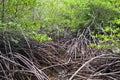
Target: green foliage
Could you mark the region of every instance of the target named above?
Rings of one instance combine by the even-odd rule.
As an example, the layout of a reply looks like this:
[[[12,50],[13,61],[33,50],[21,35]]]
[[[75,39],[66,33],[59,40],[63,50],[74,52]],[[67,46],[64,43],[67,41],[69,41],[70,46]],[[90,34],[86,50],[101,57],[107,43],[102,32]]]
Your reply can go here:
[[[41,41],[52,40],[52,39],[48,37],[49,35],[58,36],[68,36],[72,35],[72,33],[79,31],[80,34],[83,30],[85,28],[91,25],[90,28],[93,35],[93,37],[101,39],[99,44],[98,47],[99,49],[101,45],[104,44],[108,47],[109,47],[107,43],[112,44],[112,47],[118,44],[120,35],[120,28],[119,30],[120,24],[120,2],[119,0],[115,1],[117,0],[27,0],[23,1],[19,0],[4,0],[4,3],[6,6],[0,5],[1,11],[4,9],[4,13],[0,13],[0,30],[3,31],[10,33],[16,36],[9,36],[9,40],[10,38],[13,42],[17,43],[17,38],[14,37],[18,36],[22,36],[24,34],[27,37],[31,39],[33,39]],[[95,45],[94,44],[90,44],[91,47],[95,47]],[[1,0],[0,3],[3,3]],[[4,15],[4,17],[1,16]],[[22,31],[23,34],[21,34]],[[37,33],[39,32],[40,34]],[[91,24],[92,22],[92,26]]]
[[[40,20],[42,30],[43,29],[48,30],[48,34],[54,33],[55,34],[59,32],[60,34],[65,33],[67,33],[69,35],[79,30],[81,31],[85,28],[89,26],[93,20],[94,19],[95,19],[93,25],[92,24],[91,29],[94,29],[94,31],[99,32],[99,31],[101,27],[104,28],[106,26],[110,26],[111,23],[113,27],[115,23],[113,25],[113,23],[115,20],[119,22],[119,17],[120,17],[119,13],[120,13],[118,5],[119,1],[109,0],[103,1],[105,0],[91,0],[93,1],[85,0],[76,0],[78,1],[72,0],[56,0],[58,1],[50,0],[44,0],[46,1],[39,2],[40,5],[38,9],[38,14],[40,14],[39,18]],[[65,31],[67,32],[64,32]],[[64,34],[63,35],[64,37]]]
[[[98,38],[100,39],[98,40],[100,40],[98,45],[96,46],[98,49],[102,49],[100,48],[105,49],[112,49],[116,52],[119,50],[120,46],[120,28],[114,28],[114,29],[110,27],[106,26],[108,27],[105,27],[104,32],[104,34],[97,34],[99,35],[93,37]],[[94,34],[93,33],[93,35],[94,35]]]
[[[16,38],[22,38],[23,35],[27,37],[28,38],[34,39],[37,40],[46,40],[49,38],[43,34],[39,35],[36,30],[38,30],[40,26],[40,24],[39,20],[34,17],[36,17],[36,13],[33,11],[36,11],[37,4],[36,0],[27,0],[23,1],[19,0],[16,1],[16,0],[2,0],[1,3],[5,5],[3,6],[4,5],[0,5],[0,10],[3,10],[4,8],[4,12],[2,13],[0,13],[0,15],[4,15],[4,17],[1,16],[0,19],[0,32],[4,32],[4,36],[8,38],[7,39],[11,40],[13,42],[18,43],[19,40]],[[41,37],[42,37],[42,39],[38,38]],[[3,1],[5,2],[3,3],[2,1]],[[32,33],[33,32],[35,33]],[[22,33],[24,34],[21,34]]]
[[[41,6],[41,8],[39,8],[39,10],[40,12],[38,13],[42,15],[39,17],[41,20],[41,28],[46,29],[47,26],[48,34],[53,32],[54,34],[58,33],[58,32],[62,34],[63,33],[67,33],[68,35],[72,32],[75,32],[76,31],[78,26],[83,25],[81,24],[86,23],[83,21],[85,21],[83,16],[82,15],[84,14],[83,11],[84,10],[86,1],[81,1],[77,0],[79,1],[69,0],[60,0],[56,1],[52,0],[47,0],[47,2],[45,1],[39,3],[43,4],[45,4]],[[83,4],[84,2],[84,6]],[[42,9],[42,12],[41,10]],[[64,32],[65,31],[67,32]]]
[[[53,40],[46,35],[48,34],[38,34],[34,32],[32,34],[34,35],[30,38],[40,41],[42,41]]]

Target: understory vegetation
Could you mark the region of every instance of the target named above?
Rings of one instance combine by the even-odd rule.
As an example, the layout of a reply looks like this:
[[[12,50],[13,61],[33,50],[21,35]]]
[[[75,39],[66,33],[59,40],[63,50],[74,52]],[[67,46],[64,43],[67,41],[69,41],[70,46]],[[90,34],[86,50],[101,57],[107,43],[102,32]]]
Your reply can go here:
[[[0,3],[0,80],[100,80],[119,80],[120,76],[120,0],[1,0]]]

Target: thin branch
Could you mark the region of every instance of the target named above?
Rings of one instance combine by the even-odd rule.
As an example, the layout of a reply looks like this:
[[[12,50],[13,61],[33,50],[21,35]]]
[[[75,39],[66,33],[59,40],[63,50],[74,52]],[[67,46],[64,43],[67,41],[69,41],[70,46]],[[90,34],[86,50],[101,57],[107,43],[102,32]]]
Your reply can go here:
[[[71,80],[76,76],[74,75],[78,75],[76,74],[84,67],[92,61],[97,58],[99,58],[106,55],[111,55],[109,54],[103,54],[98,56],[97,56],[91,59],[86,62],[74,73],[69,79],[70,80]]]

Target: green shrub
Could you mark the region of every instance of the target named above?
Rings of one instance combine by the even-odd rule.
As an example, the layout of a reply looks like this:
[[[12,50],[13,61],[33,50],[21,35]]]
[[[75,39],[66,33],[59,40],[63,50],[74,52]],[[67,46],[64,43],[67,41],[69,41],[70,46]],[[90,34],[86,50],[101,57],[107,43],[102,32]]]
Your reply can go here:
[[[8,1],[3,0],[4,2],[4,5],[0,5],[0,9],[2,13],[0,13],[0,30],[3,31],[9,32],[13,34],[18,36],[21,35],[21,33],[28,38],[29,38],[42,41],[49,40],[51,40],[52,39],[48,37],[49,35],[56,36],[69,36],[74,34],[72,33],[78,33],[76,32],[80,31],[79,34],[81,34],[83,30],[89,26],[93,36],[97,35],[97,38],[99,35],[100,40],[107,41],[112,39],[107,36],[110,36],[113,38],[120,36],[118,30],[116,30],[120,25],[120,1],[110,0],[91,0],[93,1],[87,0],[76,0],[78,1],[72,0],[27,0],[23,1],[19,0],[15,1],[16,0],[6,0]],[[115,34],[111,36],[111,32]],[[3,4],[2,0],[1,2],[0,3],[2,3]],[[4,17],[2,16],[3,14],[4,16]],[[112,31],[109,30],[113,29],[112,30]],[[4,12],[3,10],[4,8]],[[92,26],[91,24],[92,22]]]

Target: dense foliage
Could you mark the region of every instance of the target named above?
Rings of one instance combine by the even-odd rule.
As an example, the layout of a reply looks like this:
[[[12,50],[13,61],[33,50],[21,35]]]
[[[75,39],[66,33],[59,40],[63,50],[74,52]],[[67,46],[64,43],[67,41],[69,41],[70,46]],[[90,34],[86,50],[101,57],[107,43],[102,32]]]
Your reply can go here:
[[[119,80],[120,76],[120,18],[120,0],[0,0],[0,72],[0,79],[3,80],[74,80],[114,80]]]
[[[119,43],[120,31],[119,26],[120,28],[120,1],[118,0],[91,0],[76,0],[78,1],[72,0],[27,0],[23,1],[19,0],[15,1],[16,0],[1,0],[0,3],[1,3],[0,8],[1,11],[0,16],[0,27],[1,33],[7,37],[9,39],[15,42],[19,41],[19,37],[22,36],[29,38],[38,40],[42,41],[51,40],[52,37],[53,39],[53,36],[59,36],[68,37],[78,36],[82,33],[83,29],[87,28],[88,27],[89,28],[91,32],[90,32],[93,36],[93,38],[99,38],[97,39],[102,40],[101,42],[102,44],[112,40],[112,47],[117,44]],[[101,45],[97,46],[100,47],[100,46]],[[94,46],[93,44],[92,47]]]

